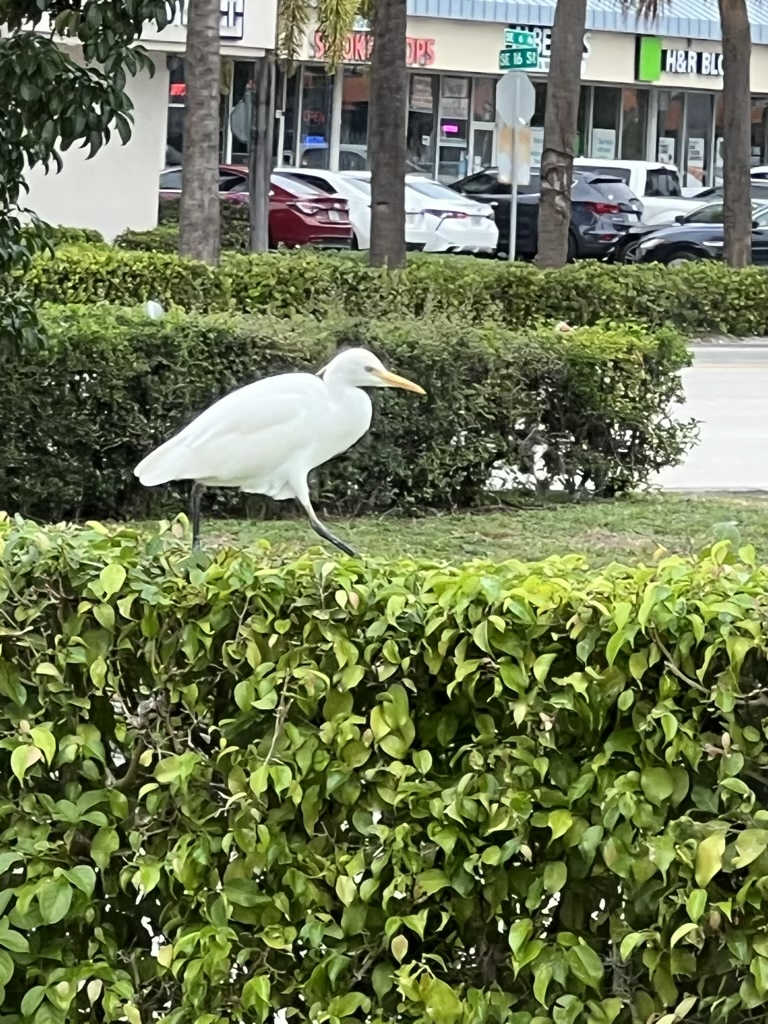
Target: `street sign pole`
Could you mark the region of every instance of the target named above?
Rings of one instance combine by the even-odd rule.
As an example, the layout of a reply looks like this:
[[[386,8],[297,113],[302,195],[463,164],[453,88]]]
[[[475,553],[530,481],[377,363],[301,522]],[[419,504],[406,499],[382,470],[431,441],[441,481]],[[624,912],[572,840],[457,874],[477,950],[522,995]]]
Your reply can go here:
[[[512,162],[511,191],[510,214],[510,234],[508,250],[508,258],[510,262],[514,261],[516,257],[517,205],[518,207],[517,142],[517,129],[514,128],[512,134],[511,156]]]
[[[499,179],[500,183],[510,182],[510,234],[507,259],[514,260],[516,255],[516,235],[518,215],[518,186],[528,182],[530,154],[526,157],[530,141],[522,139],[520,133],[530,122],[535,110],[535,88],[526,74],[510,70],[497,84],[496,95],[498,153]],[[506,157],[510,158],[509,171],[505,166]],[[522,169],[518,166],[518,162],[526,166]]]

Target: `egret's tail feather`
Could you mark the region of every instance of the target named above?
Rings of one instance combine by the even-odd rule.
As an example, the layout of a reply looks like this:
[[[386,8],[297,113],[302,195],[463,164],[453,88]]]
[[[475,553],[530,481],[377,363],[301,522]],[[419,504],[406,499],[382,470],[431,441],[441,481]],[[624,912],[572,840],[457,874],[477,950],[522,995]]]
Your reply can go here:
[[[176,480],[189,478],[189,474],[186,469],[183,449],[179,447],[177,438],[172,438],[145,457],[135,468],[134,473],[144,486],[154,486]]]

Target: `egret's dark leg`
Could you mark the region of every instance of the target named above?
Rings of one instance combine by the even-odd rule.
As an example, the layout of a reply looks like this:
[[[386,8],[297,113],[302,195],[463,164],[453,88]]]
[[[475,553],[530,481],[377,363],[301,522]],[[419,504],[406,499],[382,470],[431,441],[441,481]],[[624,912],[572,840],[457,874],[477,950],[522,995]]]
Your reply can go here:
[[[308,502],[303,506],[309,518],[310,524],[312,528],[316,533],[348,555],[354,557],[356,554],[355,550],[330,531],[318,518],[311,504]]]
[[[192,541],[192,546],[193,550],[199,549],[201,542],[201,502],[205,487],[204,485],[194,481],[192,487],[190,504],[191,508],[192,530],[193,534]]]

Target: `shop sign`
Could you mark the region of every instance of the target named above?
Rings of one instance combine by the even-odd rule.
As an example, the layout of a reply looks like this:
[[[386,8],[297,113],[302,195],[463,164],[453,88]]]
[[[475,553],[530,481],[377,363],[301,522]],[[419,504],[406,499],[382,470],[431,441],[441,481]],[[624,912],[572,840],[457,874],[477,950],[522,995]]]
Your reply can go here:
[[[718,78],[723,77],[723,54],[715,52],[686,49],[664,49],[660,37],[645,36],[636,38],[636,79],[645,82],[657,82],[663,74],[678,75],[693,75]]]
[[[534,45],[539,49],[539,57],[537,66],[528,69],[531,74],[548,74],[550,65],[552,29],[548,27],[524,25],[510,25],[510,30],[524,32],[534,37]],[[590,55],[591,50],[589,33],[585,33],[583,39],[582,76],[586,71],[586,62]]]
[[[368,31],[353,31],[347,36],[344,47],[343,56],[343,63],[366,63],[370,61],[373,48],[373,35]],[[406,62],[408,66],[425,67],[435,65],[435,40],[431,38],[415,37],[406,37]],[[327,49],[321,33],[316,31],[310,41],[310,58],[318,60],[324,59]]]
[[[229,39],[242,40],[244,28],[244,8],[245,0],[220,0],[220,5],[221,18],[219,28],[219,39]],[[182,0],[173,8],[169,5],[169,11],[170,25],[186,28],[188,20],[188,0]]]
[[[717,77],[723,77],[723,53],[678,49],[664,49],[662,53],[662,68],[666,73],[671,74],[699,75]]]

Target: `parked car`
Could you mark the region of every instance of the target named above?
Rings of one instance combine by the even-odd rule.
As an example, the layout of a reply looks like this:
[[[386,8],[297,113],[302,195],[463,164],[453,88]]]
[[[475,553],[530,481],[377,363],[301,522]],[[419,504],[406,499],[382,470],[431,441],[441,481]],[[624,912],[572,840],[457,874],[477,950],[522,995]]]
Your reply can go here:
[[[350,175],[326,170],[306,167],[296,168],[283,166],[278,173],[288,181],[297,181],[314,187],[329,195],[339,195],[347,201],[349,209],[349,216],[353,231],[353,246],[366,251],[370,246],[370,191],[360,187],[360,182]]]
[[[571,221],[568,258],[603,258],[630,227],[640,223],[643,205],[626,185],[615,177],[580,171],[574,174],[571,190]],[[499,233],[498,252],[505,255],[509,252],[510,223],[510,185],[498,182],[498,168],[488,168],[452,184],[452,189],[490,205],[494,208]],[[539,171],[532,172],[529,184],[519,188],[517,214],[516,253],[523,258],[534,258],[538,248],[538,222],[540,191]]]
[[[643,239],[655,234],[664,226],[654,225],[641,225],[632,228],[625,236],[618,241],[614,249],[609,255],[608,262],[633,262],[635,258],[635,251]],[[688,214],[678,214],[673,224],[678,225],[716,224],[723,225],[724,209],[722,198],[716,198],[711,202],[702,204]],[[768,205],[768,198],[764,197],[761,201],[753,201],[753,210],[756,214],[762,207]]]
[[[485,204],[459,196],[451,189],[441,183],[417,174],[407,174],[405,180],[406,226],[406,241],[409,248],[431,252],[493,254],[497,251],[499,234],[494,217],[494,211]],[[351,172],[348,177],[355,179],[358,186],[365,189],[370,204],[370,172]]]
[[[574,171],[585,171],[619,177],[643,203],[643,223],[671,223],[677,214],[690,212],[699,198],[688,199],[683,194],[679,172],[676,166],[654,162],[634,160],[602,160],[581,157],[574,159]]]
[[[723,255],[724,233],[721,203],[713,203],[690,214],[674,225],[658,228],[641,239],[629,256],[628,261],[638,263],[659,262],[671,267],[697,260],[712,259],[721,260]],[[756,265],[768,265],[768,204],[753,204],[752,259]]]
[[[269,202],[269,244],[271,249],[279,246],[296,247],[310,245],[318,247],[339,249],[351,247],[354,237],[349,215],[349,204],[342,196],[326,194],[316,186],[299,181],[291,181],[277,172],[272,172]],[[248,169],[238,165],[219,165],[219,188],[221,199],[246,204],[248,195]],[[173,168],[160,173],[160,196],[165,199],[181,195],[182,182],[181,168]]]

